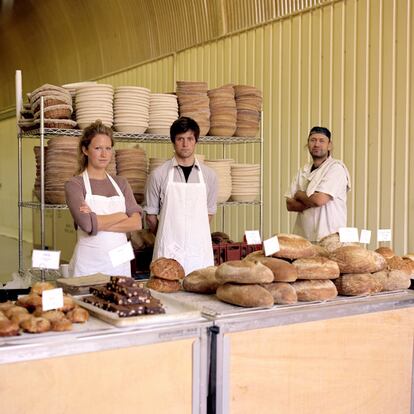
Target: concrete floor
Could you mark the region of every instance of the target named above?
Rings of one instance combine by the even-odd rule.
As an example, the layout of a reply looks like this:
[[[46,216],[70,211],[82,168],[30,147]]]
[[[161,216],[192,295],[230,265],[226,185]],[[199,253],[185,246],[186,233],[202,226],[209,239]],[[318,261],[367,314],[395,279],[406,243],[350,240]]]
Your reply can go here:
[[[0,270],[0,283],[5,283],[12,279],[12,273],[18,271],[18,243],[17,239],[12,238],[0,235],[0,261],[1,265]],[[24,265],[26,268],[31,266],[31,259],[32,245],[24,242],[23,245],[23,251]]]

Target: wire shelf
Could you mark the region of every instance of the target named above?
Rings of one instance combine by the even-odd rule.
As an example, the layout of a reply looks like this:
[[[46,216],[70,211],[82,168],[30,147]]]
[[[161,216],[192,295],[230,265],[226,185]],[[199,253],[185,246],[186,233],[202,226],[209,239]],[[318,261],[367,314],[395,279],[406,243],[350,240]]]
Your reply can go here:
[[[167,135],[158,135],[143,133],[145,134],[138,134],[114,132],[113,135],[117,142],[130,142],[153,143],[169,143],[171,138]],[[221,143],[231,144],[252,143],[261,143],[261,137],[238,137],[200,136],[198,143],[212,143],[210,144]],[[72,129],[44,128],[44,134],[45,138],[51,138],[55,136],[65,136],[78,137],[82,135],[82,130]],[[20,137],[38,139],[40,135],[40,129],[36,129],[30,131],[22,132]]]

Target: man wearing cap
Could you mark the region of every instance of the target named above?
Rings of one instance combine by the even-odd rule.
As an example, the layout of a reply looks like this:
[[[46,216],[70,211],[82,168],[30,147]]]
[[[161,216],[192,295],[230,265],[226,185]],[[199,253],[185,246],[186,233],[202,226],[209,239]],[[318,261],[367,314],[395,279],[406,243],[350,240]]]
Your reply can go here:
[[[346,227],[347,219],[347,209],[346,205],[347,193],[350,189],[350,178],[348,170],[342,161],[332,158],[329,153],[332,149],[331,133],[327,128],[316,126],[310,130],[308,138],[308,149],[312,159],[312,163],[307,164],[299,170],[291,185],[290,190],[285,194],[287,210],[293,212],[298,212],[293,232],[311,241],[317,241],[330,234],[338,231],[340,227]]]
[[[215,172],[197,160],[194,154],[200,131],[197,122],[187,117],[181,117],[172,124],[170,130],[170,136],[175,153],[173,158],[154,170],[147,181],[145,196],[145,204],[146,218],[149,228],[156,236],[153,259],[161,257],[174,258],[183,266],[186,275],[194,270],[214,265],[213,251],[209,223],[216,211],[218,184]]]

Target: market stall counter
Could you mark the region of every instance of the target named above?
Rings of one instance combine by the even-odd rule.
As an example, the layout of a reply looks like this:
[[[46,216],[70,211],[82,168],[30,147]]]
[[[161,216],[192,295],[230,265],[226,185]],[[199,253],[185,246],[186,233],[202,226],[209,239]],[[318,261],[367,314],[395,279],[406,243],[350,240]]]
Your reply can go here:
[[[159,319],[152,323],[130,324],[119,327],[91,316],[87,324],[75,326],[72,332],[35,334],[24,333],[15,337],[0,338],[0,375],[3,380],[0,389],[1,412],[16,413],[100,413],[133,413],[137,412],[206,413],[208,343],[207,332],[212,323],[193,312],[191,317],[170,317],[164,322]],[[168,302],[166,306],[168,315]]]
[[[413,387],[414,292],[407,290],[351,298],[339,296],[333,300],[310,303],[299,302],[294,305],[277,305],[270,309],[250,309],[237,307],[218,301],[214,295],[200,295],[184,292],[173,294],[176,298],[197,304],[204,315],[214,320],[215,328],[212,337],[212,358],[216,363],[217,368],[212,374],[210,387],[217,392],[212,402],[217,413],[239,413],[243,412],[297,414],[400,413],[414,413],[412,399]]]

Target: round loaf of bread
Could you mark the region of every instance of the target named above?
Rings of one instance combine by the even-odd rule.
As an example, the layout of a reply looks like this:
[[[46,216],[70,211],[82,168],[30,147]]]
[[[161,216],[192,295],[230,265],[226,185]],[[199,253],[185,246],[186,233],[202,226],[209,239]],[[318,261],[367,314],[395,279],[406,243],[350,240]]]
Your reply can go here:
[[[413,261],[414,261],[414,253],[408,253],[404,255],[403,258],[403,259],[407,259]]]
[[[351,274],[344,274],[334,281],[340,295],[350,296],[363,295],[375,293],[382,291],[382,286],[379,280],[369,273],[353,273]]]
[[[332,299],[336,297],[338,293],[336,288],[334,284],[331,280],[300,280],[292,283],[297,295],[298,301],[303,301],[307,302],[312,301],[319,301],[328,300]]]
[[[319,245],[320,244],[315,244],[311,245],[313,246],[314,253],[312,256],[312,257],[314,256],[319,257],[317,256],[325,257],[329,257],[330,252],[324,247]]]
[[[274,283],[262,284],[260,285],[265,288],[272,295],[274,300],[274,304],[293,304],[297,302],[297,296],[296,291],[292,285],[288,283],[282,282],[272,282]]]
[[[403,256],[403,260],[405,264],[409,267],[410,271],[410,277],[414,277],[414,261],[410,260],[412,259],[408,259],[404,257]]]
[[[282,259],[278,259],[273,257],[268,257],[262,256],[264,257],[257,257],[256,261],[260,262],[271,270],[273,274],[274,279],[272,280],[275,282],[292,282],[298,279],[298,273],[296,268],[290,263]]]
[[[19,325],[16,323],[12,321],[8,320],[4,320],[0,321],[0,337],[12,336],[16,336],[19,335]]]
[[[264,254],[263,250],[259,250],[252,252],[245,256],[243,260],[247,260],[254,261],[258,259],[266,257]]]
[[[387,269],[392,270],[399,270],[406,274],[407,276],[411,276],[412,272],[412,268],[409,262],[406,261],[402,258],[398,256],[394,256],[386,260],[387,264]]]
[[[384,270],[379,272],[373,273],[372,276],[380,283],[382,287],[382,291],[391,291],[395,290],[408,289],[411,284],[411,280],[409,276],[403,271],[399,270]]]
[[[302,237],[294,234],[285,234],[281,233],[277,235],[279,243],[280,250],[272,255],[273,257],[290,259],[292,260],[304,257],[308,257],[314,255],[314,250],[313,245],[309,241]]]
[[[179,291],[181,286],[179,281],[177,280],[169,280],[160,278],[153,276],[151,276],[147,283],[147,288],[149,288],[158,291],[168,293]]]
[[[184,290],[191,292],[208,294],[215,293],[219,284],[218,283],[215,275],[217,267],[215,266],[209,266],[209,267],[202,269],[197,270],[192,272],[183,279],[183,286]]]
[[[216,271],[216,279],[219,284],[230,283],[228,282],[243,284],[268,283],[273,282],[274,277],[272,271],[261,263],[257,261],[236,260],[234,261],[229,261],[221,264]]]
[[[169,280],[178,280],[183,279],[185,275],[184,270],[180,263],[174,259],[166,258],[162,257],[157,259],[150,264],[150,272],[151,276],[154,276],[162,279]]]
[[[242,285],[230,283],[228,283],[218,286],[216,293],[218,299],[227,303],[244,307],[264,307],[269,308],[273,306],[274,302],[273,296],[264,288],[256,284],[248,284]]]
[[[360,245],[356,243],[346,242],[340,242],[339,232],[337,232],[326,236],[321,239],[318,243],[318,245],[324,248],[330,253],[341,247],[348,246],[358,246]]]
[[[334,261],[337,262],[341,273],[373,273],[382,270],[386,267],[386,261],[381,255],[373,251],[357,246],[345,246],[337,249],[331,253],[329,258]]]
[[[299,259],[293,262],[293,266],[297,269],[298,277],[296,278],[305,280],[310,279],[320,280],[329,279],[335,279],[339,277],[340,273],[339,267],[336,262],[325,257],[319,256],[312,257]]]
[[[390,248],[385,246],[382,246],[374,250],[376,252],[382,255],[385,259],[389,259],[395,256],[395,255],[394,251]]]

